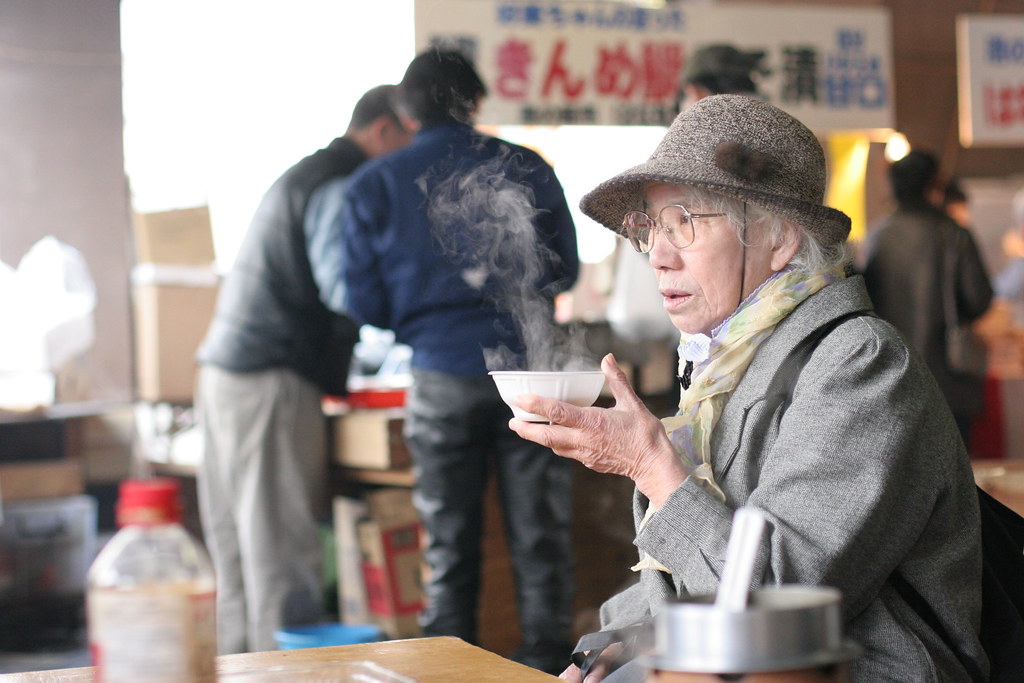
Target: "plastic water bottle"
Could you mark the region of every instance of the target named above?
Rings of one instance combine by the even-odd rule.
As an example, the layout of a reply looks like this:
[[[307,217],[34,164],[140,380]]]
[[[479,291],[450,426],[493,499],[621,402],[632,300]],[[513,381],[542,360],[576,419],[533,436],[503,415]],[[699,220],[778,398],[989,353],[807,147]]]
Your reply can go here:
[[[96,670],[96,681],[106,683],[195,683],[215,680],[216,632],[214,572],[206,551],[182,526],[178,481],[167,477],[144,480],[125,480],[120,487],[117,518],[120,529],[100,551],[87,575],[87,616],[89,647]]]

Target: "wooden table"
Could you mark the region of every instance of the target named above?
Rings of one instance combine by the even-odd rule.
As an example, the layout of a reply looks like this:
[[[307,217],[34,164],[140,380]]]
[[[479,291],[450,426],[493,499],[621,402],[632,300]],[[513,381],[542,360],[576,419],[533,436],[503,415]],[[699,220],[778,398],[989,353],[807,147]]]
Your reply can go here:
[[[539,683],[558,681],[555,677],[511,661],[456,638],[436,637],[353,645],[226,655],[217,658],[218,674],[235,674],[252,671],[265,671],[273,667],[298,667],[336,662],[371,661],[387,669],[422,683],[483,683],[494,682]],[[46,671],[0,675],[0,683],[92,683],[93,667],[83,667]],[[244,677],[238,677],[237,683],[244,683]],[[230,683],[236,683],[233,675]]]

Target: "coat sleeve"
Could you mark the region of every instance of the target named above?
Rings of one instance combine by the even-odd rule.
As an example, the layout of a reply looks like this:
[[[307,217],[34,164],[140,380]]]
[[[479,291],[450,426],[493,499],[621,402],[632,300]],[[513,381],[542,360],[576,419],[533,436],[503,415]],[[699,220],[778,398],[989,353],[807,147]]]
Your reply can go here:
[[[537,215],[536,221],[541,238],[557,258],[553,262],[546,285],[554,287],[553,295],[570,289],[577,281],[580,267],[576,228],[561,185],[552,168],[538,157],[538,167],[532,179]]]
[[[391,324],[387,284],[374,246],[379,240],[379,236],[387,227],[383,209],[389,204],[382,190],[382,184],[376,175],[362,173],[355,176],[347,186],[338,226],[344,257],[342,271],[344,286],[344,308],[349,315],[360,323],[388,329]]]
[[[640,622],[649,616],[650,612],[644,592],[644,587],[638,583],[634,583],[603,603],[600,608],[600,614],[601,630],[607,630],[621,628]]]
[[[992,301],[993,293],[991,282],[975,240],[968,229],[958,228],[959,245],[956,291],[958,314],[961,320],[972,321],[982,316],[988,309]]]
[[[962,468],[955,473],[957,455],[967,461],[953,424],[930,380],[893,335],[875,335],[882,321],[862,318],[846,323],[822,341],[800,375],[787,408],[771,408],[766,400],[744,407],[742,440],[730,470],[721,482],[729,500],[721,505],[690,480],[683,483],[636,537],[637,545],[670,569],[677,594],[708,594],[717,591],[735,508],[747,503],[764,511],[769,522],[757,561],[755,583],[829,585],[842,590],[847,619],[857,614],[879,595],[882,585],[926,532],[949,537],[951,522],[966,499],[961,491],[950,493],[950,483],[963,478]],[[965,546],[950,541],[948,552],[962,560]],[[933,549],[935,562],[946,561],[944,549]]]
[[[343,271],[344,255],[341,233],[341,215],[345,187],[348,181],[347,176],[327,181],[313,192],[308,203],[303,222],[308,257],[321,300],[327,308],[339,315],[345,315]]]

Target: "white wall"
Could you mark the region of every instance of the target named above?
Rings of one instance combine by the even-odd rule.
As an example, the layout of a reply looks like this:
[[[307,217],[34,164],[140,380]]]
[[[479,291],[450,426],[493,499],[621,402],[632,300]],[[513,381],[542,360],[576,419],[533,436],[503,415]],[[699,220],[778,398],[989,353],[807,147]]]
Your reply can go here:
[[[81,252],[96,287],[95,342],[77,364],[75,391],[67,397],[122,400],[131,397],[132,379],[129,296],[127,282],[132,250],[122,151],[121,75],[118,27],[118,0],[4,0],[0,14],[0,183],[0,260],[15,267],[32,245],[49,234]],[[0,319],[0,334],[17,334],[4,328]]]
[[[414,54],[412,0],[288,0],[122,0],[122,39],[124,68],[125,152],[134,208],[146,211],[210,204],[219,267],[228,268],[263,191],[289,166],[344,133],[356,99],[372,86],[399,81]]]
[[[413,0],[294,0],[287,3],[264,0],[122,0],[124,73],[125,151],[133,204],[141,212],[210,204],[220,269],[228,268],[262,192],[290,165],[342,133],[357,98],[371,86],[400,80],[414,53]],[[616,237],[577,211],[581,196],[606,178],[647,158],[663,134],[662,128],[563,127],[503,127],[496,134],[538,149],[555,167],[578,225],[581,259],[596,264],[612,252]]]

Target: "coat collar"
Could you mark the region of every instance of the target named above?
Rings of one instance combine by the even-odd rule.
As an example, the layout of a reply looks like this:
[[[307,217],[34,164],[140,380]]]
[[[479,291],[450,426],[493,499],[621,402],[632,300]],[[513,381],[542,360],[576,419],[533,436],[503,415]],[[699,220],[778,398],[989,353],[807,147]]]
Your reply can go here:
[[[853,275],[827,286],[803,302],[778,324],[773,334],[762,343],[744,376],[731,395],[712,436],[714,457],[713,468],[720,485],[729,472],[722,473],[739,447],[747,411],[771,392],[776,373],[785,360],[804,339],[837,318],[857,312],[867,313],[874,310],[861,275]]]
[[[835,319],[856,312],[869,312],[874,309],[861,275],[851,275],[824,288],[804,301],[779,323],[774,333],[763,343],[747,371],[747,376],[759,377],[768,374],[767,381],[771,381],[771,374],[803,339]]]

